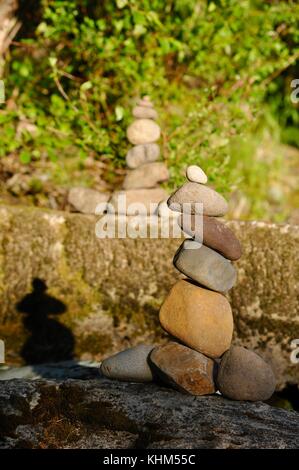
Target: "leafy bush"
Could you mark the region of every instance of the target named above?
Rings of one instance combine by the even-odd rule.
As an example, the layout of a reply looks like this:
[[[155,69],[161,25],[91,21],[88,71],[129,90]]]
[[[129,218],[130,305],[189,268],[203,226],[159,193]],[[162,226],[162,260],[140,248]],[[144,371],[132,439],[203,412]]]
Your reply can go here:
[[[34,34],[26,35],[26,22],[7,62],[6,77],[7,95],[15,98],[17,105],[1,112],[0,121],[2,125],[0,155],[18,151],[23,162],[45,158],[58,161],[71,153],[83,158],[88,155],[102,160],[111,168],[124,166],[124,158],[128,145],[125,138],[125,130],[131,118],[130,113],[135,98],[143,94],[150,94],[160,114],[160,123],[163,130],[163,154],[171,169],[171,187],[182,182],[184,166],[191,163],[202,164],[219,191],[227,192],[237,187],[252,198],[252,216],[263,216],[264,211],[259,199],[267,197],[266,182],[277,169],[272,162],[254,160],[254,148],[250,136],[259,132],[275,119],[284,129],[284,136],[298,124],[298,111],[289,99],[290,92],[289,83],[298,63],[299,49],[298,33],[299,4],[291,1],[235,0],[204,1],[200,0],[104,0],[98,3],[84,0],[41,0],[41,16]],[[14,139],[14,130],[18,119],[28,120],[37,126],[37,133],[23,133],[18,139]]]

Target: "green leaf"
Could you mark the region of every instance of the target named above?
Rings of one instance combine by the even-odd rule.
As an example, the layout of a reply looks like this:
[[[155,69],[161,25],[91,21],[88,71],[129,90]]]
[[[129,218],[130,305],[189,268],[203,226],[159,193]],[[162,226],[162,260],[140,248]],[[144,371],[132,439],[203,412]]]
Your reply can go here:
[[[128,3],[128,0],[116,0],[116,4],[119,9],[121,9],[125,7]]]
[[[27,150],[23,150],[20,154],[20,159],[21,163],[27,164],[31,162],[31,153],[28,151]]]
[[[133,31],[133,35],[139,37],[137,36],[141,36],[141,35],[146,33],[147,31],[146,27],[141,24],[136,24]]]
[[[115,110],[116,120],[118,122],[122,120],[124,115],[124,111],[123,107],[119,106],[116,106]]]
[[[49,60],[50,66],[53,68],[55,68],[57,63],[57,60],[59,60],[55,57],[50,57]]]
[[[80,88],[82,91],[86,91],[92,88],[92,86],[93,86],[91,81],[87,81],[83,83],[80,87]]]

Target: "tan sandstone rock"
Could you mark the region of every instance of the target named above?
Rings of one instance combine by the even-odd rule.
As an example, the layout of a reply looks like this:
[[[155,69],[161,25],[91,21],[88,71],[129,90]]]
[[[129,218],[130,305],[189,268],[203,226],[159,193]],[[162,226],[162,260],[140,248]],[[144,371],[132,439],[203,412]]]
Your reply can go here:
[[[177,338],[191,348],[213,358],[217,358],[230,348],[233,331],[233,319],[230,305],[226,298],[221,294],[199,287],[187,280],[181,280],[172,287],[160,310],[159,318],[162,326],[168,333]]]

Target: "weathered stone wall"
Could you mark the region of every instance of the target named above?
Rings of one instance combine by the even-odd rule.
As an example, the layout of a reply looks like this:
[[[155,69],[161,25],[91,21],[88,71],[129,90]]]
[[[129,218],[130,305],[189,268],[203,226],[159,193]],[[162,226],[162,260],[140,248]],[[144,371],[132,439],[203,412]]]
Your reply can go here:
[[[73,336],[75,356],[85,359],[100,359],[108,354],[136,343],[159,341],[164,337],[158,322],[159,307],[173,283],[182,276],[172,267],[172,258],[181,240],[176,239],[98,239],[95,235],[96,217],[29,208],[1,206],[0,211],[0,337],[6,341],[6,359],[8,363],[21,363],[20,352],[25,343],[28,349],[36,337],[41,338],[53,329],[51,349],[48,360],[53,360],[53,346],[58,352],[57,360],[69,359],[64,354],[63,343],[66,336],[61,330],[55,336],[55,324],[63,324]],[[236,264],[238,271],[238,282],[230,294],[235,320],[235,343],[242,344],[258,351],[273,364],[281,388],[286,382],[299,383],[299,366],[290,362],[291,340],[299,337],[299,226],[281,226],[259,222],[228,222],[243,244],[243,256]],[[51,301],[47,304],[48,320],[44,325],[36,325],[18,305],[25,295],[31,292],[33,279],[42,279],[49,290],[40,297],[35,295],[40,303],[45,300],[45,294],[54,297],[65,305],[65,313],[50,315]]]

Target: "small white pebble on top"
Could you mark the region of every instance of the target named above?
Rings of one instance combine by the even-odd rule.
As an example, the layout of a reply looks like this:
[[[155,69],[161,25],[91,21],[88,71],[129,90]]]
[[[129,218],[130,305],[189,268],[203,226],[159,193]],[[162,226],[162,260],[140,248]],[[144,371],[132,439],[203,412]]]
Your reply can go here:
[[[199,166],[195,165],[191,165],[187,167],[186,174],[187,179],[191,182],[201,183],[202,184],[206,184],[208,180],[207,176],[205,173]]]

